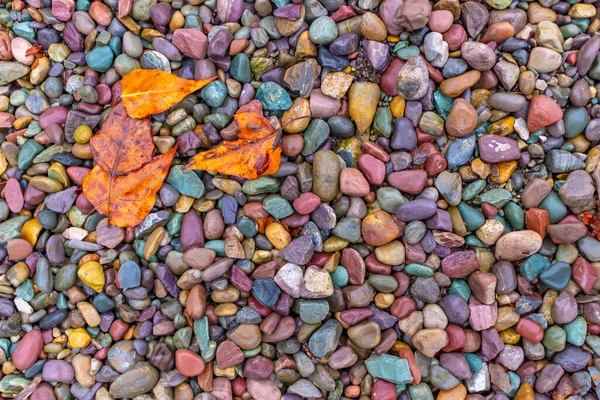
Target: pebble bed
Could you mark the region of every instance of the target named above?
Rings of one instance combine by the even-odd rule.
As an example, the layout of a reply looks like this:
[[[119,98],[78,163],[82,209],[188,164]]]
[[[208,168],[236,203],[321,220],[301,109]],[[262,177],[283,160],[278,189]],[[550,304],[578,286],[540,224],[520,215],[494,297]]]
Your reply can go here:
[[[35,400],[231,400],[369,399],[378,400],[597,400],[600,380],[600,221],[596,217],[600,162],[600,18],[594,1],[428,0],[3,0],[0,9],[0,399]],[[179,138],[177,154],[150,214],[135,228],[112,227],[79,190],[94,163],[89,142],[121,95],[121,78],[135,69],[160,69],[188,79],[218,78],[165,113],[151,116],[156,152],[167,153]],[[252,100],[259,102],[274,128],[281,129],[282,164],[276,174],[253,180],[180,169],[193,155],[238,136],[229,124],[235,111]]]

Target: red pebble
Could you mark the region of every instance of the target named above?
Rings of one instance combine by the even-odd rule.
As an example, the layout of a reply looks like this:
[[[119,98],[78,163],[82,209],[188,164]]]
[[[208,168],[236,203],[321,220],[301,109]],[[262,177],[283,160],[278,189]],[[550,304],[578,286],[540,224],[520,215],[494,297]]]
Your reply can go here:
[[[441,154],[437,153],[430,156],[427,160],[425,166],[426,170],[430,176],[434,176],[444,171],[447,167],[447,161]]]
[[[463,329],[457,325],[453,324],[449,324],[445,330],[448,336],[449,341],[447,346],[441,349],[444,352],[453,352],[461,349],[464,345],[466,339],[466,335]]]
[[[395,384],[386,381],[382,379],[378,379],[373,385],[371,393],[371,400],[395,400],[397,396],[396,388]]]
[[[598,274],[595,268],[583,257],[579,257],[572,266],[572,270],[573,280],[581,287],[583,291],[587,293],[592,291],[596,282],[598,278]]]
[[[539,343],[543,339],[544,333],[543,328],[535,322],[521,317],[516,326],[516,331],[522,336],[526,339],[533,343]]]
[[[490,219],[497,215],[499,210],[495,207],[492,205],[488,203],[483,203],[481,207],[481,209],[483,213],[486,218]]]
[[[403,319],[409,316],[412,312],[416,311],[416,303],[411,297],[405,296],[396,299],[391,306],[390,311],[393,315],[399,319]]]
[[[246,383],[245,379],[244,379],[239,376],[238,376],[233,380],[231,381],[232,393],[233,395],[237,397],[241,397],[244,393],[246,390]]]

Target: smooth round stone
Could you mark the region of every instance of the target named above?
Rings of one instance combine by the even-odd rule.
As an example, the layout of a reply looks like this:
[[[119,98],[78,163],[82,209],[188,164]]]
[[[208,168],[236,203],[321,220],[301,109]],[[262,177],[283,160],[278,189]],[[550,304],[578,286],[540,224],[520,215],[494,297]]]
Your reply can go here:
[[[55,382],[70,383],[75,377],[73,368],[70,363],[64,360],[48,360],[44,365],[42,372],[42,376],[45,381],[50,382]]]
[[[337,38],[338,34],[337,27],[335,21],[331,18],[327,16],[321,16],[311,23],[309,30],[310,40],[318,45],[323,44],[328,44],[332,42]]]
[[[551,265],[540,274],[540,280],[549,287],[556,290],[560,290],[564,289],[567,285],[571,277],[571,267],[566,263],[562,262],[558,262]]]

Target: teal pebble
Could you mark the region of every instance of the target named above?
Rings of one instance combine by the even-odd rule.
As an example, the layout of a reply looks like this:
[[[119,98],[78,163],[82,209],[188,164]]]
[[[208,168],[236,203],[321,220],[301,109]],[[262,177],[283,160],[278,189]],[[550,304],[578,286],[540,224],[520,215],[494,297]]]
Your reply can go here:
[[[220,107],[225,100],[227,96],[227,88],[225,84],[221,81],[215,80],[203,88],[201,92],[201,97],[209,106],[214,107]]]
[[[236,225],[237,227],[243,235],[247,238],[251,238],[255,236],[258,232],[258,226],[256,222],[248,217],[243,216],[238,219]]]
[[[566,341],[576,346],[582,346],[585,342],[587,331],[587,323],[580,315],[572,321],[563,326],[566,333]]]
[[[263,201],[263,209],[275,218],[278,219],[282,219],[292,215],[294,211],[288,200],[279,195],[268,195]]]
[[[520,267],[520,274],[529,281],[532,281],[539,277],[539,275],[549,267],[550,267],[550,262],[544,257],[538,254],[533,254],[522,263]]]
[[[347,270],[342,266],[338,266],[335,270],[335,271],[330,274],[334,285],[341,288],[346,286],[348,284],[349,276]]]
[[[419,264],[412,263],[405,266],[404,272],[409,275],[413,275],[419,277],[423,277],[427,278],[433,276],[433,270],[430,268],[426,266]]]
[[[467,303],[471,295],[471,290],[468,285],[466,281],[459,279],[457,280],[452,281],[451,285],[448,291],[449,294],[455,294],[461,296]]]
[[[483,366],[483,362],[480,357],[472,353],[463,353],[464,356],[472,372],[476,372],[480,370]]]
[[[282,110],[284,111],[288,109],[292,106],[292,101],[287,91],[275,82],[266,82],[260,86],[256,93],[256,99],[258,99],[266,110]]]
[[[226,255],[224,247],[224,241],[222,240],[213,240],[206,242],[204,247],[212,250],[216,252],[216,254],[220,257],[226,257]]]
[[[193,170],[182,170],[180,165],[172,167],[166,180],[166,181],[181,194],[198,199],[204,195],[205,189],[203,182]]]
[[[23,170],[28,168],[33,165],[33,159],[40,153],[44,150],[44,146],[34,140],[28,140],[23,146],[18,156],[18,167]]]
[[[252,78],[252,72],[249,57],[243,53],[239,53],[232,59],[229,71],[233,79],[243,83],[247,83],[251,82]]]
[[[571,277],[571,269],[570,265],[564,262],[557,262],[545,270],[540,274],[540,280],[546,285],[552,289],[557,290],[563,290],[567,285]]]
[[[103,73],[107,71],[112,65],[114,57],[114,54],[111,48],[107,46],[102,47],[97,47],[88,53],[87,53],[85,58],[88,66],[95,71]]]

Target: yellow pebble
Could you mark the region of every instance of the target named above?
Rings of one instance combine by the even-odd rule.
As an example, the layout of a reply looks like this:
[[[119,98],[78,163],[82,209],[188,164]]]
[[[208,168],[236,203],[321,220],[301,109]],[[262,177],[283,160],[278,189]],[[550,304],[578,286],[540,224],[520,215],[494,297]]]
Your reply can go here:
[[[3,175],[6,170],[8,166],[8,162],[4,153],[0,153],[0,176],[2,173]]]
[[[516,345],[519,341],[521,337],[516,331],[515,329],[511,328],[499,332],[499,336],[503,343],[512,345]]]
[[[235,315],[237,312],[238,308],[235,304],[231,303],[225,303],[223,304],[219,304],[219,305],[215,307],[214,311],[217,316],[222,317],[226,317]]]
[[[510,161],[500,162],[492,166],[491,171],[491,180],[493,183],[500,184],[506,183],[510,178],[512,174],[516,169],[518,164],[516,160]]]
[[[339,251],[343,249],[349,245],[349,242],[340,238],[336,236],[330,236],[323,244],[323,250],[326,252],[334,252]]]
[[[471,169],[472,169],[474,173],[482,179],[486,179],[489,175],[491,172],[491,166],[488,164],[483,162],[480,158],[477,158],[472,161],[471,165]]]
[[[36,243],[43,228],[39,221],[36,219],[31,219],[24,224],[21,230],[21,237],[29,242],[34,247]]]
[[[534,392],[530,384],[526,382],[525,382],[523,383],[522,383],[514,398],[514,400],[534,400],[535,397]]]
[[[387,37],[387,41],[390,43],[396,43],[400,41],[400,38],[398,36],[394,36],[388,35]]]
[[[92,136],[92,130],[89,126],[85,125],[80,125],[75,129],[74,134],[75,143],[84,144],[88,143]]]
[[[99,293],[101,292],[104,286],[105,282],[105,278],[102,266],[97,262],[91,261],[86,263],[79,267],[78,272],[78,277],[87,285],[94,290]]]
[[[276,249],[281,250],[285,248],[291,241],[291,237],[288,231],[281,224],[277,223],[272,223],[266,227],[265,232],[266,237],[270,242]]]
[[[375,296],[374,301],[376,306],[381,309],[385,309],[391,306],[395,299],[394,295],[390,293],[379,293]]]
[[[401,96],[395,96],[390,103],[390,109],[394,118],[401,118],[404,116],[405,106],[406,103],[404,98]]]
[[[146,260],[150,260],[157,250],[166,233],[165,227],[158,227],[151,233],[146,242],[144,248],[144,257]]]
[[[493,123],[488,127],[487,132],[489,134],[493,134],[497,135],[506,136],[514,132],[514,124],[516,119],[514,117],[510,116]]]
[[[576,4],[571,7],[568,13],[570,17],[575,18],[593,18],[596,14],[596,9],[593,4],[589,4],[579,3],[581,4]]]
[[[175,211],[178,212],[183,213],[187,213],[191,208],[193,204],[195,199],[194,198],[189,196],[181,195],[178,200],[174,207]]]
[[[2,370],[3,374],[7,375],[13,373],[16,369],[11,361],[5,361],[2,366]]]
[[[463,384],[460,384],[452,389],[448,390],[442,390],[438,393],[437,400],[464,400],[467,395],[467,390]]]
[[[91,338],[85,329],[81,328],[77,328],[70,332],[68,335],[69,346],[74,349],[83,348],[89,345],[91,341]]]

